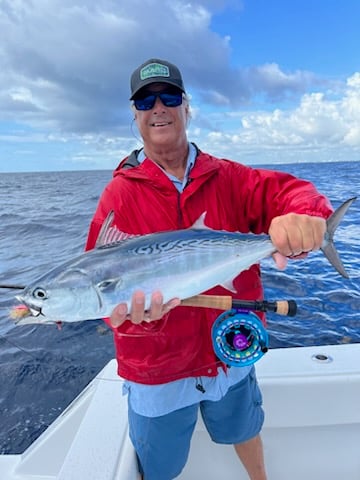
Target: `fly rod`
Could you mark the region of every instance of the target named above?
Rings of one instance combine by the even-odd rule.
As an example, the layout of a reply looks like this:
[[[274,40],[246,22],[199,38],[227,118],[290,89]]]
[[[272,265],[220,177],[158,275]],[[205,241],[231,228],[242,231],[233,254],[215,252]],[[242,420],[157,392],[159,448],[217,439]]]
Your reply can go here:
[[[10,289],[21,290],[25,289],[25,286],[14,285],[4,284],[0,284],[0,289]]]
[[[292,317],[296,315],[297,309],[297,303],[293,300],[281,300],[272,302],[264,300],[254,300],[256,301],[234,299],[230,296],[216,295],[196,295],[182,300],[180,305],[185,306],[203,307],[212,308],[223,310],[230,310],[234,308],[238,309],[251,310],[261,312],[273,312],[282,315]]]
[[[182,300],[180,305],[185,306],[212,308],[223,310],[229,310],[233,308],[240,309],[251,310],[261,312],[273,312],[280,315],[292,317],[296,315],[297,309],[297,303],[293,300],[281,300],[272,302],[264,300],[254,300],[256,301],[234,299],[230,296],[220,295],[197,295]],[[0,284],[0,289],[8,289],[21,290],[26,288],[20,285]]]

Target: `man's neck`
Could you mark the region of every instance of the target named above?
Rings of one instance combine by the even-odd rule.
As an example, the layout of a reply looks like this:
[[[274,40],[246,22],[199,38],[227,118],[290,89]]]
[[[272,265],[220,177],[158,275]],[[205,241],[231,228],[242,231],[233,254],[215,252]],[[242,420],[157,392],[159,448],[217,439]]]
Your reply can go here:
[[[144,152],[147,157],[156,163],[168,173],[173,175],[181,180],[182,180],[185,174],[189,149],[188,143],[187,143],[176,149],[158,148],[154,149],[144,145]]]

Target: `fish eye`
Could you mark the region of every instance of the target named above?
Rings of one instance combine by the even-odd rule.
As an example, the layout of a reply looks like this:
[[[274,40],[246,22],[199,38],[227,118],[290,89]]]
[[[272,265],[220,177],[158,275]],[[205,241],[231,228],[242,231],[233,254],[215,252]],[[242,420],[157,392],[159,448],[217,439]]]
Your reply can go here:
[[[46,299],[47,297],[47,295],[46,290],[40,287],[37,287],[33,292],[33,297],[39,299]]]

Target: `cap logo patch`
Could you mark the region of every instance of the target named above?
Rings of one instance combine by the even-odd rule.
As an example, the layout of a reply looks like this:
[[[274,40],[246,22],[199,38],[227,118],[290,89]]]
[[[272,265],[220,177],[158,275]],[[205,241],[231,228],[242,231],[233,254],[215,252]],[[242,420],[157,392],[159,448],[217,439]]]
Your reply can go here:
[[[140,79],[143,80],[154,77],[170,77],[170,72],[168,66],[157,63],[152,63],[142,68],[140,72]]]

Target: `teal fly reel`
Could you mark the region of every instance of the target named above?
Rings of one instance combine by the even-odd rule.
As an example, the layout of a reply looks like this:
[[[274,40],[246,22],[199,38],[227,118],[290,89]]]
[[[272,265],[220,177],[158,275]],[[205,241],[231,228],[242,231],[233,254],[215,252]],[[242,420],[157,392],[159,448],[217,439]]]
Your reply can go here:
[[[257,361],[267,352],[269,343],[267,332],[258,316],[254,313],[250,311],[244,311],[236,309],[232,309],[224,312],[216,320],[212,328],[212,340],[214,349],[217,356],[221,361],[230,366],[245,366],[253,364]]]

